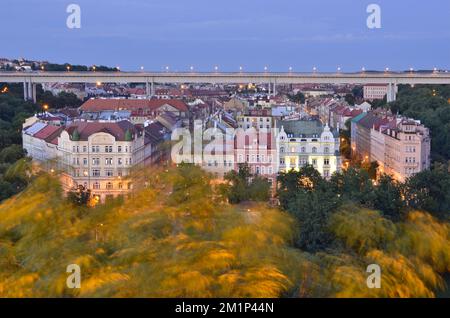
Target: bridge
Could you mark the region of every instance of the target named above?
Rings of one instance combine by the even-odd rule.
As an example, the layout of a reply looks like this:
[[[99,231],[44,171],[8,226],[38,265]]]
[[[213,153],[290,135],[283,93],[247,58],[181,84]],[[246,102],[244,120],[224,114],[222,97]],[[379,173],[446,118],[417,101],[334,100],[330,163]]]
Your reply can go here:
[[[388,93],[387,98],[389,102],[396,100],[397,86],[401,84],[417,85],[422,84],[450,84],[450,73],[437,71],[431,72],[393,72],[387,71],[383,72],[333,73],[298,73],[294,72],[280,73],[267,72],[257,73],[240,72],[230,73],[217,71],[208,73],[198,72],[120,72],[74,72],[70,71],[64,72],[54,72],[37,71],[33,72],[0,72],[0,82],[11,83],[24,83],[24,100],[36,100],[36,85],[44,83],[141,83],[146,84],[147,94],[150,97],[155,95],[155,83],[166,84],[200,83],[223,84],[260,84],[265,83],[269,85],[269,94],[276,94],[276,86],[282,84],[353,84],[357,85],[378,84],[384,84],[388,86]]]

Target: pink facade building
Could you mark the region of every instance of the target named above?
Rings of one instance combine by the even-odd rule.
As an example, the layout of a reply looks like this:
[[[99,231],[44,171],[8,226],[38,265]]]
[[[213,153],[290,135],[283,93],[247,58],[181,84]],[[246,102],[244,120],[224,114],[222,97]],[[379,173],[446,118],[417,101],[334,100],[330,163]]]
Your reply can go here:
[[[253,129],[250,129],[244,132],[237,133],[235,141],[235,157],[236,161],[235,170],[239,170],[239,163],[247,163],[252,173],[266,178],[273,184],[275,184],[276,178],[278,171],[278,164],[276,140],[273,134],[266,130],[257,131]]]
[[[379,164],[378,173],[391,175],[395,179],[402,182],[417,173],[430,168],[430,163],[431,141],[429,129],[416,120],[388,115],[381,115],[374,112],[361,114],[352,120],[352,150],[354,155],[365,161],[375,161]]]

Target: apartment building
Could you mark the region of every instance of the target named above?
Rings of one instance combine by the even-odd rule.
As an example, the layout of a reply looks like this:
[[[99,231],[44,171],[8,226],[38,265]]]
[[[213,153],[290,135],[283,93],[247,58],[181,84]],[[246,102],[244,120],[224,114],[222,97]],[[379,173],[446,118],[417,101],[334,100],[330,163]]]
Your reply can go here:
[[[340,140],[337,131],[331,131],[328,125],[323,126],[319,120],[295,120],[291,121],[281,121],[276,124],[281,128],[278,137],[279,165],[279,170],[283,172],[287,172],[293,169],[296,170],[306,165],[311,165],[320,172],[323,177],[330,178],[332,174],[340,170],[341,162],[339,148],[340,150]]]
[[[259,129],[270,129],[274,127],[275,121],[273,120],[272,113],[270,109],[266,109],[262,110],[251,110],[246,114],[237,116],[238,127],[245,130],[252,128]]]
[[[397,180],[403,182],[408,178],[419,172],[430,168],[430,163],[431,141],[429,129],[421,125],[420,121],[416,121],[411,119],[401,118],[396,121],[394,125],[389,126],[382,130],[385,137],[385,162],[380,164],[380,169],[384,169],[384,172],[391,175]]]
[[[372,84],[368,85],[365,85],[363,89],[363,95],[365,100],[373,101],[374,100],[381,100],[387,95],[388,91],[388,85],[384,84]]]
[[[239,129],[235,138],[235,164],[234,169],[239,170],[239,164],[247,163],[252,173],[268,179],[271,184],[275,185],[278,169],[277,142],[276,138],[270,129],[264,129],[258,130],[251,128],[245,131]]]
[[[397,180],[403,182],[408,178],[421,171],[429,169],[430,165],[431,140],[429,130],[418,121],[411,119],[389,115],[381,115],[374,112],[361,114],[352,120],[352,150],[354,155],[365,161],[375,161],[379,164],[378,172],[390,175]]]
[[[69,192],[80,185],[91,190],[93,195],[104,201],[107,196],[115,196],[125,194],[132,189],[132,184],[128,177],[132,168],[149,166],[167,159],[165,151],[161,146],[170,136],[170,129],[166,127],[168,123],[153,122],[145,125],[135,125],[126,120],[102,122],[96,121],[75,121],[65,126],[56,126],[32,116],[26,123],[22,132],[23,138],[23,147],[34,161],[39,162],[44,169],[61,171],[61,182],[64,190]]]

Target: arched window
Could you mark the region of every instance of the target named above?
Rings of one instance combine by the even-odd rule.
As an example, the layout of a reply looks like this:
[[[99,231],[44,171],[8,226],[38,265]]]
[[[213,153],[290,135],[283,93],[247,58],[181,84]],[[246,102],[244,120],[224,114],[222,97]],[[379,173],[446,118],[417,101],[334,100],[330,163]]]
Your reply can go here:
[[[301,147],[301,152],[304,153],[306,152],[306,147]]]
[[[281,153],[284,153],[284,147],[281,147],[280,150]]]
[[[312,148],[312,153],[317,153],[317,148],[315,147]]]
[[[325,147],[324,149],[324,153],[329,153],[329,147]]]

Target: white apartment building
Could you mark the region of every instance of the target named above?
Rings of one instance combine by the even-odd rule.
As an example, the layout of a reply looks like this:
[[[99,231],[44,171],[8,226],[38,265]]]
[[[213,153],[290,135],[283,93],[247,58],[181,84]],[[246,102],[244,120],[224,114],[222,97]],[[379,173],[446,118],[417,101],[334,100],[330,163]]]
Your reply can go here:
[[[251,128],[255,128],[257,130],[261,129],[265,129],[269,130],[274,127],[275,122],[272,116],[271,109],[266,109],[264,110],[253,110],[248,113],[249,114],[237,116],[238,127],[242,129],[247,130]]]
[[[328,124],[324,127],[319,120],[296,120],[294,121],[281,121],[276,124],[280,127],[280,132],[278,136],[279,158],[279,170],[282,172],[287,172],[293,169],[297,171],[301,167],[309,164],[319,171],[322,176],[329,179],[333,173],[340,171],[341,164],[340,155],[340,141],[338,133],[329,129]]]

